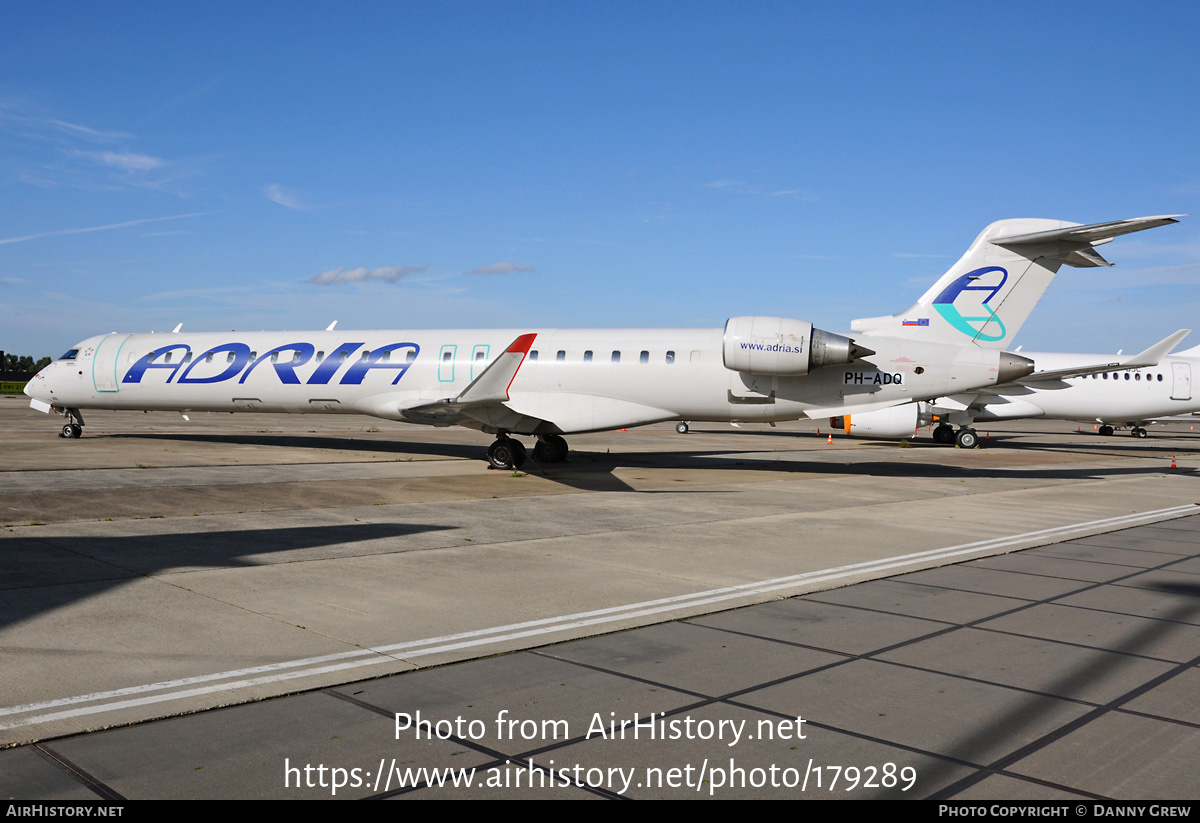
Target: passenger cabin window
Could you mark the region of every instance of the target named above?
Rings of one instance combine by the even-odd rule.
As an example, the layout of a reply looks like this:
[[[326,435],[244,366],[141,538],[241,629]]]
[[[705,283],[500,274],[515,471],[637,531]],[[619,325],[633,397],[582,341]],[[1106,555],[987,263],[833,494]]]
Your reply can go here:
[[[611,362],[615,364],[619,363],[621,358],[621,352],[617,350],[613,350],[611,354]]]
[[[339,352],[339,362],[345,362],[348,360],[349,352],[344,350]]]
[[[186,363],[190,363],[192,359],[192,354],[191,352],[187,352],[184,356],[183,362]]]
[[[566,354],[564,350],[558,350],[556,356],[556,362],[564,362]]]
[[[235,353],[231,350],[227,355],[227,363],[232,364],[235,359]]]
[[[408,363],[412,363],[416,358],[417,352],[413,349],[408,349],[407,352],[405,362]]]
[[[451,362],[453,358],[453,350],[447,350],[443,352],[442,359],[443,362]]]
[[[591,362],[593,358],[593,351],[587,349],[584,353],[584,362]]]
[[[166,363],[170,363],[172,359],[172,352],[167,352],[165,355],[163,362]]]
[[[639,356],[639,362],[642,364],[649,364],[649,351],[642,350]]]
[[[213,362],[214,356],[213,352],[209,352],[206,356],[205,361],[206,363],[210,363]]]
[[[477,351],[475,355],[475,361],[478,362],[485,360],[486,356],[486,351]]]
[[[301,362],[302,358],[302,353],[299,351],[295,351],[292,359],[293,363],[297,364]]]
[[[665,362],[669,365],[675,362],[675,351],[666,351]]]
[[[529,353],[529,359],[532,361],[537,361],[538,357],[538,350],[531,350]]]
[[[78,349],[70,349],[59,358],[61,360],[75,360],[78,355]]]
[[[319,361],[324,359],[324,352],[319,350],[316,354],[316,359]]]
[[[271,352],[270,363],[277,363],[279,358],[279,352]]]

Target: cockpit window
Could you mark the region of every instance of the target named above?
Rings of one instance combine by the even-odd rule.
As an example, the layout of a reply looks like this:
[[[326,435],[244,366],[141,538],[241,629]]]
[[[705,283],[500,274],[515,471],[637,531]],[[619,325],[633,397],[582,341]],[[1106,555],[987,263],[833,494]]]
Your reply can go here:
[[[79,350],[74,348],[69,350],[58,359],[63,360],[74,360],[77,358]]]

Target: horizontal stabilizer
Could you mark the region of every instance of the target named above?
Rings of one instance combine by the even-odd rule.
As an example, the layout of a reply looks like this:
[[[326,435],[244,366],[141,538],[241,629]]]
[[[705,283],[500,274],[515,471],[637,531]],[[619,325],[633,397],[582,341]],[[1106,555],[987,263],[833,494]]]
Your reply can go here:
[[[1181,214],[1142,217],[1096,224],[1069,227],[1006,237],[999,237],[992,240],[993,244],[1009,248],[1020,246],[1060,242],[1095,244],[1107,242],[1118,236],[1178,222],[1178,218],[1185,216]]]

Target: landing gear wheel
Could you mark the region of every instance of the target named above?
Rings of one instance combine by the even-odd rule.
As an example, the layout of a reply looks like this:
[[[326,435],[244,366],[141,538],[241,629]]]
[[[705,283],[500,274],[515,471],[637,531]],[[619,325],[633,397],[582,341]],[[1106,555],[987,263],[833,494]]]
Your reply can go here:
[[[77,423],[72,423],[71,428],[73,433],[73,437],[76,439],[81,438],[83,430],[82,426]]]
[[[687,422],[678,422],[675,428],[678,434],[687,434],[689,431],[689,426]]]
[[[533,448],[533,456],[540,463],[548,464],[565,462],[567,458],[568,446],[564,438],[557,435],[547,435],[538,439]]]
[[[951,426],[942,424],[938,426],[933,430],[932,435],[933,439],[939,444],[948,445],[955,442],[954,430]]]
[[[1133,437],[1138,438],[1145,438],[1148,436],[1148,432],[1144,428],[1138,427],[1134,427],[1130,432]]]
[[[60,437],[70,439],[74,439],[80,437],[83,430],[75,424],[68,423],[63,426],[60,432]]]
[[[526,461],[527,457],[524,446],[518,441],[505,437],[496,440],[488,450],[488,459],[491,466],[499,470],[517,470]]]
[[[968,428],[964,428],[959,430],[955,439],[957,447],[967,449],[973,449],[978,447],[978,440],[977,433],[972,429]]]
[[[1113,427],[1108,425],[1101,425],[1098,430],[1098,434],[1102,436],[1109,436],[1113,435],[1114,431]]]

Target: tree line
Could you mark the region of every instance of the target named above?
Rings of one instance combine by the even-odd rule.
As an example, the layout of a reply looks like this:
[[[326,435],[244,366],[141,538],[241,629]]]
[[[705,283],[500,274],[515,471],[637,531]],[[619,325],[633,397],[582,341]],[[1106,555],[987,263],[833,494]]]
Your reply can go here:
[[[31,377],[47,365],[52,362],[52,358],[47,356],[35,361],[31,356],[20,356],[0,351],[0,372],[11,379],[26,379]]]

